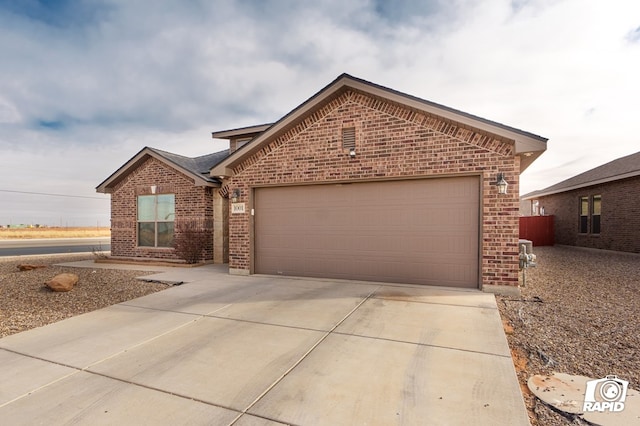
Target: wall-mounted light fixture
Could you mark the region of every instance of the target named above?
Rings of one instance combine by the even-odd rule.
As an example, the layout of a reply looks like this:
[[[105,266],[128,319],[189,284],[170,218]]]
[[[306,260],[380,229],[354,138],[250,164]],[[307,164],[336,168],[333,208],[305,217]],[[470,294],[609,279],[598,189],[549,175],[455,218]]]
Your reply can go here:
[[[504,176],[502,172],[497,175],[497,179],[495,183],[498,189],[498,193],[501,194],[506,194],[507,192],[508,183],[504,178]]]
[[[150,186],[151,194],[156,194],[157,187],[156,185],[152,185]]]
[[[349,153],[350,158],[355,158],[356,156],[356,152],[355,148],[350,148]]]
[[[231,198],[233,203],[237,202],[241,194],[241,190],[239,188],[235,188],[232,193],[232,197]]]

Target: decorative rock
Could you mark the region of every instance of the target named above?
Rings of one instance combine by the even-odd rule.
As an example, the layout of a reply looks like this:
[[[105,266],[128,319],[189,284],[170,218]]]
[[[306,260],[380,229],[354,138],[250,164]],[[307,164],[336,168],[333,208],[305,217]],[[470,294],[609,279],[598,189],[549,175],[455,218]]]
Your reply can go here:
[[[48,265],[44,265],[24,264],[20,264],[16,267],[21,271],[25,271],[43,268],[46,268],[47,266]]]
[[[72,290],[79,278],[76,274],[68,273],[63,273],[56,276],[49,281],[45,283],[47,287],[54,291],[59,292],[66,292]]]

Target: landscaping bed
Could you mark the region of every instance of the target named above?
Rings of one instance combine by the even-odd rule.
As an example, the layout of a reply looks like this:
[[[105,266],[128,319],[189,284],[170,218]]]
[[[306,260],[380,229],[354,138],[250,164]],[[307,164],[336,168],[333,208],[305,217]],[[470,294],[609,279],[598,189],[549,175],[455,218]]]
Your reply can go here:
[[[60,266],[54,264],[95,258],[92,254],[74,255],[28,256],[0,258],[0,338],[5,336],[59,321],[63,319],[126,301],[168,288],[166,284],[145,282],[135,279],[151,272],[92,268],[80,268]],[[43,284],[56,275],[62,273],[72,273],[78,275],[79,280],[76,286],[69,292],[53,292]],[[18,264],[29,264],[47,267],[19,272]]]
[[[550,374],[554,371],[597,378],[613,375],[630,382],[629,387],[640,391],[640,259],[640,255],[562,247],[533,247],[538,259],[538,266],[527,270],[526,284],[519,298],[497,296],[498,307],[500,311],[532,425],[574,425],[587,423],[573,416],[555,411],[532,395],[525,384],[533,374]]]

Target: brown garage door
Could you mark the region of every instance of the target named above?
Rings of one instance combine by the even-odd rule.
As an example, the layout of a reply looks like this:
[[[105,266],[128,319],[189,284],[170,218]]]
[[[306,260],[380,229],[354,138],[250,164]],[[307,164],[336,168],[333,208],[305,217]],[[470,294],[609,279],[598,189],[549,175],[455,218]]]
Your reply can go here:
[[[479,181],[477,177],[446,178],[360,183],[259,188],[255,189],[255,273],[379,281],[478,288],[479,202]]]

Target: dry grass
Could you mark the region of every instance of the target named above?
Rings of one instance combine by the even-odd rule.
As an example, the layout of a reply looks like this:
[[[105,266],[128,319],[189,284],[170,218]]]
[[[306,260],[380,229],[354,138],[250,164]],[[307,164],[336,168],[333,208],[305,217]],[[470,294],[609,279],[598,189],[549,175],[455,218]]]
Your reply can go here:
[[[50,227],[48,228],[22,228],[0,229],[0,239],[29,239],[56,238],[109,237],[110,235],[110,228],[86,227]]]

